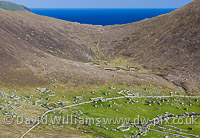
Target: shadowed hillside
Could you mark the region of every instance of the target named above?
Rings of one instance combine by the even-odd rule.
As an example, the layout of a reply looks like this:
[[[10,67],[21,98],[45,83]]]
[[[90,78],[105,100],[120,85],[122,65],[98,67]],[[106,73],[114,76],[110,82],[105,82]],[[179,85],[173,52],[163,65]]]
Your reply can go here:
[[[100,67],[95,67],[84,63],[89,62],[98,62],[99,64],[104,61],[109,62],[113,59],[117,59],[123,57],[131,65],[141,65],[146,69],[150,70],[152,73],[162,77],[178,85],[183,87],[189,92],[195,93],[199,91],[200,74],[200,49],[199,45],[200,35],[200,9],[199,11],[200,1],[196,0],[188,5],[168,14],[134,23],[122,25],[108,26],[103,27],[101,26],[83,25],[42,16],[27,12],[16,12],[0,9],[0,58],[1,69],[0,78],[2,82],[10,83],[34,85],[44,84],[56,80],[67,82],[88,83],[122,83],[131,84],[135,83],[142,84],[140,78],[131,76],[127,73],[111,72],[106,71]],[[115,73],[117,77],[112,77]]]

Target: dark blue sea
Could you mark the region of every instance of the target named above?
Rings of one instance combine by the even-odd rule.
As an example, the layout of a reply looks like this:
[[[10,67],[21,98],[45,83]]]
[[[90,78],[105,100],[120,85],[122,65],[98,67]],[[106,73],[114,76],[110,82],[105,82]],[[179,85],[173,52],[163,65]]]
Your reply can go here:
[[[104,26],[106,25],[123,24],[130,23],[142,20],[147,18],[151,18],[159,15],[168,13],[176,9],[34,9],[36,8],[30,10],[36,14],[52,17],[64,20],[81,23],[82,24],[102,25]]]

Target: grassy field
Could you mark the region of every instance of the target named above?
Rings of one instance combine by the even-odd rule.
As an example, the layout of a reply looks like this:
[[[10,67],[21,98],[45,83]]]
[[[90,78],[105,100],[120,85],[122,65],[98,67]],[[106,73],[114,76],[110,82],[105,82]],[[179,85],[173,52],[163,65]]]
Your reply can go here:
[[[61,120],[57,123],[48,122],[48,125],[40,125],[29,134],[29,137],[32,137],[42,135],[48,135],[48,130],[51,130],[52,136],[65,136],[64,128],[70,132],[70,137],[118,137],[122,137],[125,135],[134,136],[138,132],[141,127],[141,122],[147,123],[149,120],[154,118],[158,115],[163,115],[167,112],[177,115],[183,114],[186,112],[196,112],[200,111],[200,104],[195,99],[183,98],[174,98],[126,98],[111,100],[104,102],[99,101],[64,109],[47,114],[48,118],[63,117],[69,117],[68,124],[63,124]],[[114,85],[115,89],[110,88],[112,85],[96,86],[85,87],[60,84],[53,84],[45,87],[53,91],[49,94],[55,93],[55,96],[50,96],[37,90],[37,87],[33,88],[25,88],[23,89],[15,87],[8,89],[2,88],[1,91],[7,94],[6,98],[15,95],[21,97],[20,100],[6,99],[5,96],[1,96],[2,100],[0,101],[1,105],[9,105],[4,110],[11,112],[15,111],[14,114],[18,115],[21,113],[27,114],[31,118],[36,118],[41,115],[50,108],[58,108],[64,106],[59,104],[63,102],[65,106],[72,105],[75,100],[78,103],[86,102],[91,100],[91,98],[102,97],[107,98],[118,97],[122,96],[116,93],[122,90],[129,90],[137,95],[148,96],[152,95],[153,96],[169,96],[171,91],[168,89],[162,89],[152,86],[143,86],[131,87]],[[116,129],[126,121],[133,123],[138,123],[137,125],[130,127],[130,131],[122,132]],[[142,137],[162,137],[166,135],[150,131]],[[21,131],[14,131],[18,135],[23,134],[28,127],[29,129],[31,125],[20,125]],[[195,126],[193,131],[188,131],[188,133],[198,135],[199,124]],[[190,125],[180,125],[182,126],[173,125],[179,128],[187,129]],[[35,105],[36,101],[40,101],[39,104],[43,104],[41,106]],[[179,92],[173,95],[185,95],[179,91]],[[11,102],[19,103],[17,105],[7,104]],[[81,100],[77,99],[76,96],[83,96]],[[192,107],[188,105],[192,103]],[[180,106],[180,110],[176,108]],[[13,127],[17,127],[16,123]],[[2,128],[5,128],[2,123]],[[2,119],[5,116],[1,116]],[[87,123],[88,119],[90,123]]]

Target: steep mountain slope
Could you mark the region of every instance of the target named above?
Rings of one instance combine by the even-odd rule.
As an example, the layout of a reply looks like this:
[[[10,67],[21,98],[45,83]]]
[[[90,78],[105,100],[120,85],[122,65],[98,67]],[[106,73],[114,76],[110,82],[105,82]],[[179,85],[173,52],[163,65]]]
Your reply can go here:
[[[170,124],[172,128],[176,128],[177,131],[168,132],[169,128],[160,129],[159,127],[163,127],[162,120],[159,125],[152,124],[152,121],[156,116],[164,119],[171,116],[176,119],[180,117],[187,120],[190,113],[198,113],[200,107],[199,96],[186,96],[189,95],[199,95],[200,83],[200,49],[199,45],[200,35],[200,12],[199,8],[200,4],[200,0],[196,1],[171,13],[150,19],[124,25],[107,26],[105,27],[101,26],[83,25],[42,16],[37,15],[30,12],[18,11],[11,11],[0,8],[0,102],[0,137],[77,137],[137,137],[142,134],[145,137],[156,137],[177,136],[181,137],[190,136],[198,137],[199,133],[199,123],[195,124]],[[131,124],[122,122],[116,124],[114,119],[130,119]],[[68,116],[75,117],[70,119],[72,124],[68,123]],[[62,119],[59,122],[57,117],[64,117],[66,121]],[[103,119],[112,119],[110,123]],[[160,133],[155,133],[154,130],[159,129]],[[42,121],[50,119],[46,124]],[[98,124],[90,122],[94,119]],[[22,124],[17,122],[22,118]],[[123,128],[131,130],[124,132]],[[132,125],[133,122],[140,124]],[[78,119],[74,123],[73,119]],[[85,119],[84,124],[81,119]],[[139,122],[134,122],[138,119]],[[92,120],[88,122],[91,117]]]
[[[4,1],[0,1],[0,8],[7,10],[16,11],[30,11],[28,8],[22,5],[20,5],[10,2]]]
[[[98,41],[99,37],[98,32],[101,27],[88,25],[82,25],[75,23],[68,22],[46,17],[39,16],[32,13],[24,12],[13,12],[0,9],[1,14],[0,15],[0,33],[2,37],[0,39],[0,54],[1,52],[0,61],[0,80],[4,83],[16,84],[22,86],[26,85],[35,86],[42,85],[53,82],[56,80],[67,83],[80,84],[100,84],[113,83],[124,84],[122,83],[131,84],[142,84],[139,78],[134,77],[121,73],[104,71],[106,70],[84,63],[93,61],[96,56],[95,52],[92,49],[97,47],[96,41]],[[115,74],[119,74],[115,77],[111,77]]]
[[[108,72],[101,68],[88,65],[84,62],[102,62],[97,60],[97,51],[101,53],[99,59],[108,61],[117,58],[123,57],[128,61],[129,65],[139,64],[152,71],[153,73],[173,82],[177,85],[184,87],[187,91],[195,93],[199,92],[200,72],[200,49],[199,44],[200,36],[199,32],[200,10],[199,11],[200,1],[196,0],[190,4],[171,13],[150,19],[134,23],[123,25],[108,26],[104,27],[100,26],[84,25],[69,22],[47,17],[40,16],[27,12],[16,12],[0,9],[0,59],[0,70],[1,68],[0,79],[3,82],[20,84],[41,85],[56,79],[65,82],[90,83],[111,83],[142,84],[141,78],[134,76],[130,76],[130,73],[112,72]],[[160,85],[158,79],[156,83]],[[111,77],[116,75],[118,77]]]
[[[178,84],[183,86],[191,92],[192,90],[190,85],[194,85],[193,90],[199,91],[200,69],[200,23],[200,11],[199,7],[200,5],[200,1],[197,0],[183,7],[168,14],[134,23],[125,25],[113,26],[109,26],[105,27],[105,31],[100,43],[103,51],[109,55],[114,57],[119,56],[124,56],[130,60],[130,62],[136,62],[141,64],[145,67],[153,70],[153,72],[157,73]]]

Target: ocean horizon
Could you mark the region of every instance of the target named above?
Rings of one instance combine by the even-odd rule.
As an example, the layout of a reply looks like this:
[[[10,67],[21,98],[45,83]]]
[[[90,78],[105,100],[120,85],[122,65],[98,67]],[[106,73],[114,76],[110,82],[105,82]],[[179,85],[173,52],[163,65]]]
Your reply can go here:
[[[124,24],[131,23],[154,17],[171,12],[171,11],[175,10],[175,8],[171,9],[72,9],[67,9],[63,8],[59,9],[55,8],[31,8],[31,12],[32,12],[39,15],[51,17],[59,19],[73,22],[77,22],[81,24],[101,25],[103,26],[110,25]]]

